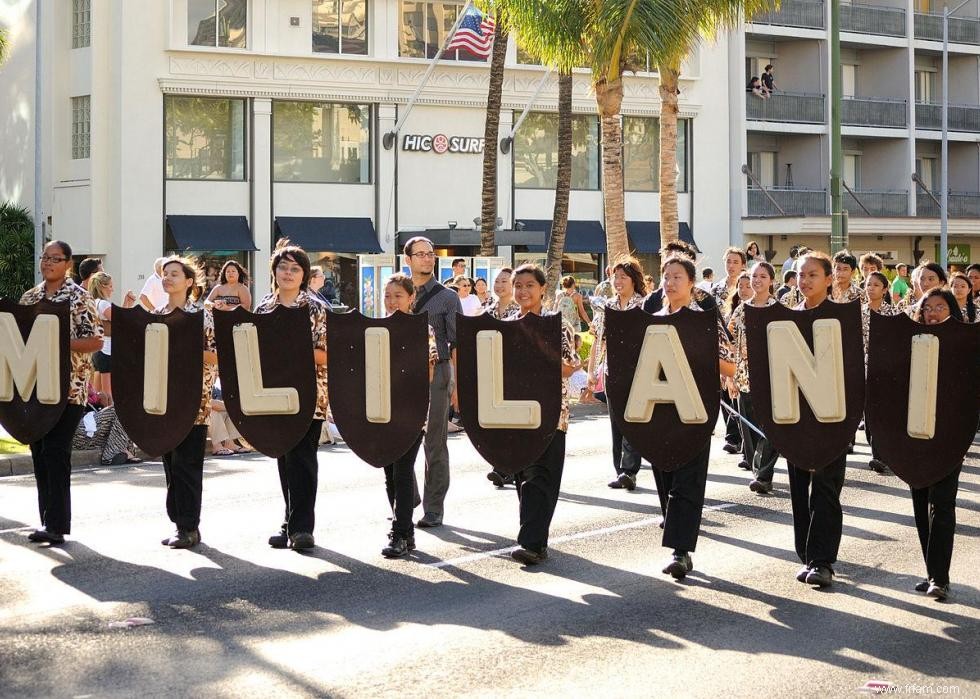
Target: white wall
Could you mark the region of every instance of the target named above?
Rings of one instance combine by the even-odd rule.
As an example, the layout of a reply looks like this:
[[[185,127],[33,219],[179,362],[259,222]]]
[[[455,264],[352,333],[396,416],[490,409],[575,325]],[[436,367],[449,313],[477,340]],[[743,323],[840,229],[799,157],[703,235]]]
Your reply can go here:
[[[335,217],[346,217],[375,218],[374,185],[290,183],[274,183],[273,190],[274,216]]]
[[[0,199],[33,209],[34,205],[34,68],[34,2],[15,4],[0,4],[0,24],[7,32],[9,55],[0,72],[0,104],[4,105],[0,113]]]

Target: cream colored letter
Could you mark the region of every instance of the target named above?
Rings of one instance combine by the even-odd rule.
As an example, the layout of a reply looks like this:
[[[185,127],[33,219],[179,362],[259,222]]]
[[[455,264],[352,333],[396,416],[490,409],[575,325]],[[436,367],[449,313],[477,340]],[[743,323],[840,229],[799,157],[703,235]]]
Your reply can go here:
[[[843,357],[840,322],[835,319],[820,319],[813,323],[814,353],[810,351],[796,324],[791,321],[773,321],[767,325],[767,335],[773,421],[778,424],[796,424],[800,418],[799,392],[802,392],[818,421],[822,423],[842,422],[846,416]]]
[[[167,325],[160,323],[150,323],[145,330],[144,371],[144,390],[143,407],[145,412],[152,415],[166,415],[168,404],[169,356],[169,329]]]
[[[41,314],[36,317],[26,343],[22,339],[16,320],[12,313],[0,313],[0,401],[7,402],[13,400],[15,385],[22,400],[28,401],[36,386],[39,403],[54,405],[59,403],[61,398],[59,341],[60,337],[59,317],[49,314]]]
[[[676,328],[672,326],[661,325],[647,327],[624,413],[625,421],[635,423],[646,423],[651,421],[656,403],[674,403],[682,422],[686,424],[704,424],[708,417]],[[662,372],[666,380],[659,379]]]
[[[539,402],[530,400],[505,400],[503,396],[504,382],[503,339],[500,331],[484,330],[477,333],[477,378],[478,420],[481,426],[488,429],[537,429],[541,423],[541,407]]]
[[[938,372],[940,341],[937,336],[926,334],[913,336],[911,351],[907,426],[907,432],[910,437],[920,439],[932,439],[935,435]]]
[[[290,415],[299,413],[299,398],[297,390],[291,387],[265,388],[263,384],[257,329],[253,323],[243,323],[233,327],[233,341],[235,350],[241,408],[244,415]]]
[[[367,420],[372,423],[389,423],[391,419],[390,336],[388,328],[373,327],[365,330],[365,387],[366,403],[365,407]]]

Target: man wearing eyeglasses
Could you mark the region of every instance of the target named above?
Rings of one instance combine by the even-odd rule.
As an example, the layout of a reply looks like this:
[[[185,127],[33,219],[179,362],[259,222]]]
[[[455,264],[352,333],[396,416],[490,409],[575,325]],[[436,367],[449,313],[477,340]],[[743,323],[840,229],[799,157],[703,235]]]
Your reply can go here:
[[[426,465],[423,498],[423,516],[417,524],[422,528],[438,527],[443,523],[444,503],[450,480],[447,435],[449,406],[450,401],[458,407],[454,382],[456,335],[456,314],[463,311],[457,294],[439,283],[434,274],[436,260],[432,241],[419,235],[406,242],[403,251],[406,263],[410,269],[416,292],[415,313],[427,311],[429,324],[434,331],[439,358],[430,385],[430,397],[427,428],[424,443]]]

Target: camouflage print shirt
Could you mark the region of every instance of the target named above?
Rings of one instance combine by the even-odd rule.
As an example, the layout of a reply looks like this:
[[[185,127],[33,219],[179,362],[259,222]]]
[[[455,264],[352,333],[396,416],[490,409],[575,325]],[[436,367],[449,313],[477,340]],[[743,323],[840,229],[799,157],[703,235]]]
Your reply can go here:
[[[497,319],[502,320],[511,314],[518,313],[520,308],[516,301],[512,299],[506,306],[501,306],[498,298],[494,298],[485,308],[485,312]]]
[[[211,408],[212,393],[218,374],[218,363],[210,364],[205,362],[203,366],[202,397],[199,410],[194,425],[205,425],[209,423]],[[213,316],[211,311],[196,305],[192,300],[188,299],[182,310],[187,313],[194,313],[203,312],[204,346],[204,351],[214,353],[216,352]],[[164,315],[169,313],[168,306],[164,305],[154,310],[153,314]]]
[[[864,349],[865,365],[867,369],[870,329],[870,321],[871,313],[874,312],[884,316],[890,316],[899,315],[903,312],[895,305],[882,303],[878,311],[873,311],[868,302],[861,303],[862,323],[862,329]]]
[[[313,345],[313,349],[327,350],[327,306],[315,295],[301,290],[291,307],[307,307],[310,317]],[[328,377],[326,364],[316,366],[317,398],[314,420],[326,420],[328,404]],[[273,291],[262,299],[255,308],[255,313],[271,313],[280,303],[278,293]]]
[[[69,304],[69,339],[103,338],[103,328],[98,316],[94,300],[85,290],[70,278],[66,278],[60,288],[52,295],[46,295],[44,282],[24,293],[20,299],[20,305],[32,305],[44,299],[54,302]],[[68,403],[76,405],[85,405],[87,398],[87,390],[92,371],[91,353],[77,352],[72,351],[70,355],[71,368],[68,392]]]

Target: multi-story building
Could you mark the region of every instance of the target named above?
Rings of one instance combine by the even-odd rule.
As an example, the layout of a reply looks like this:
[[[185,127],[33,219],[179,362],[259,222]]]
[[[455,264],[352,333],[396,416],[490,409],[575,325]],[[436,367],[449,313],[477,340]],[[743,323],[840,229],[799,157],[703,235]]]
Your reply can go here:
[[[223,259],[238,258],[251,270],[257,293],[268,289],[267,260],[278,236],[288,236],[308,249],[341,289],[344,302],[376,309],[379,279],[401,264],[396,255],[406,237],[423,232],[433,238],[442,256],[470,258],[475,276],[489,275],[504,262],[540,259],[552,212],[557,153],[556,78],[509,46],[499,138],[506,138],[543,78],[546,86],[499,163],[499,259],[476,259],[480,207],[488,65],[456,50],[442,59],[390,149],[385,142],[460,10],[457,0],[61,0],[41,5],[42,71],[34,75],[35,2],[24,1],[0,17],[10,29],[13,53],[0,78],[8,118],[0,144],[0,198],[33,205],[33,125],[35,76],[42,81],[42,212],[46,235],[70,240],[79,256],[102,255],[118,289],[140,288],[156,257],[173,250],[189,251],[206,260],[213,276]],[[678,188],[681,230],[715,260],[729,240],[729,95],[741,100],[741,86],[729,82],[727,37],[701,48],[685,65],[681,91]],[[587,283],[601,275],[604,240],[598,125],[588,71],[574,74],[574,153],[566,268]],[[659,249],[657,76],[648,71],[626,77],[624,105],[626,211],[633,248],[643,255]]]
[[[851,250],[884,252],[888,263],[937,259],[939,220],[940,156],[942,86],[942,5],[923,0],[868,0],[841,3],[841,36],[843,179],[849,189],[844,196]],[[733,236],[757,240],[782,260],[793,243],[826,249],[829,245],[830,95],[830,3],[823,0],[783,0],[778,11],[752,18],[729,44],[731,80],[745,85],[772,63],[777,90],[767,99],[750,91],[732,104],[732,192]],[[960,266],[980,260],[980,7],[971,0],[949,20],[949,221],[950,263]],[[913,183],[913,174],[918,174],[923,186]]]

